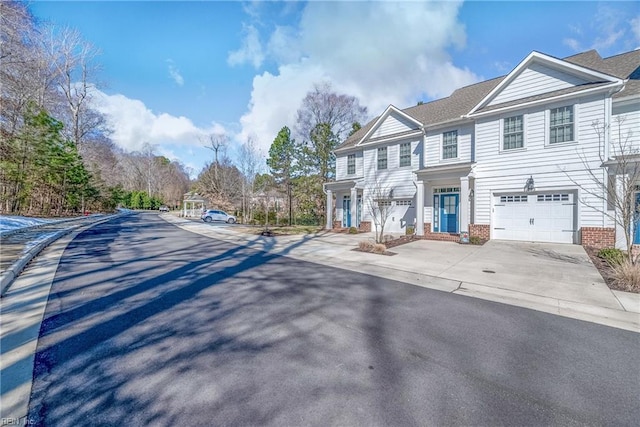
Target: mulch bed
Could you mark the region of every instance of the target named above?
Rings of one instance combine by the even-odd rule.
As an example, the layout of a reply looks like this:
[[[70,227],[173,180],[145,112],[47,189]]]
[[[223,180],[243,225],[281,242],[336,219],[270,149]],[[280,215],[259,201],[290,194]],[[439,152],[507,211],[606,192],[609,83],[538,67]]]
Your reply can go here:
[[[386,251],[383,253],[379,253],[371,251],[362,250],[359,248],[353,248],[352,251],[354,251],[368,253],[379,255],[392,256],[398,255],[397,254],[397,253]]]
[[[402,245],[413,241],[420,240],[419,238],[418,238],[414,235],[404,235],[406,236],[401,236],[392,240],[385,242],[385,247],[386,245],[387,249]]]
[[[597,255],[599,250],[595,248],[585,246],[584,248],[589,257],[609,288],[614,290],[629,291],[617,285],[614,282],[614,278],[613,271],[609,264],[606,260],[602,258]]]

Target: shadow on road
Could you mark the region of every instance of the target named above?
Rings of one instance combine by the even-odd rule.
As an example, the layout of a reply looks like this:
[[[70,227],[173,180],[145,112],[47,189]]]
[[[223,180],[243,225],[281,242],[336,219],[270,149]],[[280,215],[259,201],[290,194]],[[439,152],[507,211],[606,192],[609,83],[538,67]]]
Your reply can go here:
[[[634,353],[595,358],[596,348],[631,343],[634,334],[593,325],[583,328],[578,321],[556,320],[554,316],[409,286],[388,280],[304,262],[187,233],[156,218],[140,215],[97,226],[77,237],[66,250],[53,285],[39,339],[29,417],[37,425],[67,426],[88,425],[367,425],[521,424],[534,419],[536,424],[598,423],[603,420],[631,420],[635,412],[622,408],[629,399],[607,407],[595,397],[618,392],[619,381],[633,389],[623,370],[611,370],[609,363],[630,367]],[[565,340],[575,344],[571,351],[551,344]],[[552,340],[540,330],[553,326]],[[521,346],[534,353],[523,356]],[[560,394],[568,406],[557,404]],[[260,245],[274,244],[268,238]],[[566,366],[570,358],[576,366]]]

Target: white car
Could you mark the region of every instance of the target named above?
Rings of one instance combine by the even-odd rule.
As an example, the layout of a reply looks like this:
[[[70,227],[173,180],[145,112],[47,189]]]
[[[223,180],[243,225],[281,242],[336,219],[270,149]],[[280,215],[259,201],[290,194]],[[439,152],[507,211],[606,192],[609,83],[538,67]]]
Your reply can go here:
[[[232,215],[228,215],[225,211],[210,209],[202,212],[201,218],[204,222],[221,221],[231,224],[236,223],[236,217]]]

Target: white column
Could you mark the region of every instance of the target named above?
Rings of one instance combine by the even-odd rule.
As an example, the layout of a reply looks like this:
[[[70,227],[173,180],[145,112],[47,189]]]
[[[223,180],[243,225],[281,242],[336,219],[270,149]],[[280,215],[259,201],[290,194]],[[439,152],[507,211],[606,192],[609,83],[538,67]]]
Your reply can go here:
[[[351,222],[351,226],[357,226],[357,190],[355,187],[350,190],[350,195],[351,203],[350,208]]]
[[[187,215],[187,202],[185,201],[183,201],[183,217],[186,217]]]
[[[333,208],[333,200],[332,191],[327,189],[326,193],[327,197],[326,208],[326,229],[330,231],[333,227],[333,220],[332,216]]]
[[[460,207],[459,222],[459,232],[468,231],[469,225],[469,180],[468,176],[460,177],[460,202],[459,209]]]
[[[416,234],[422,236],[423,236],[425,232],[424,227],[424,181],[417,181],[416,184],[417,189],[416,198]]]

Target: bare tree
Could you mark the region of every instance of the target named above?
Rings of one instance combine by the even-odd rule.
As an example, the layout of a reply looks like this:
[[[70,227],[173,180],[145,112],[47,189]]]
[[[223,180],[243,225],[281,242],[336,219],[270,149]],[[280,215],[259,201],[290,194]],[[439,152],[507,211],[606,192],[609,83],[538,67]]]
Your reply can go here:
[[[363,120],[366,115],[367,111],[366,107],[360,106],[358,99],[352,96],[337,93],[333,91],[330,83],[326,82],[314,85],[314,89],[308,93],[303,100],[300,108],[297,112],[297,127],[296,129],[302,140],[308,141],[312,138],[312,133],[320,124],[324,124],[328,125],[330,131],[336,139],[341,141],[349,132],[352,128],[354,122],[359,122]]]
[[[366,198],[367,209],[374,223],[375,229],[375,235],[376,243],[384,243],[384,229],[389,218],[393,210],[393,189],[385,186],[376,179],[366,190],[367,197]]]
[[[598,203],[590,202],[583,198],[582,203],[612,219],[618,227],[624,234],[628,260],[633,263],[637,262],[637,257],[633,257],[632,249],[635,229],[640,225],[640,212],[636,203],[636,195],[640,181],[640,149],[632,144],[633,133],[631,129],[624,131],[625,116],[618,116],[614,119],[613,130],[611,125],[597,120],[592,123],[592,127],[599,140],[599,160],[606,169],[604,175],[601,168],[593,168],[584,153],[578,153],[589,178],[589,185],[578,182],[565,171],[570,180],[581,189],[583,193],[598,201]],[[605,136],[609,132],[609,152],[607,157],[605,150]]]
[[[104,127],[104,117],[89,106],[95,82],[91,80],[97,75],[99,68],[94,60],[100,52],[83,39],[77,30],[69,28],[64,28],[58,31],[55,27],[51,26],[44,33],[42,40],[44,48],[48,55],[48,60],[56,74],[57,84],[66,101],[66,109],[62,112],[67,118],[68,124],[67,128],[68,136],[76,145],[79,150],[88,134]]]
[[[246,142],[241,145],[240,150],[239,168],[243,176],[242,185],[242,208],[243,222],[246,222],[247,214],[247,210],[249,210],[249,219],[252,219],[251,201],[255,193],[255,178],[257,174],[261,173],[261,167],[262,163],[261,155],[256,146],[254,141],[250,136]]]

